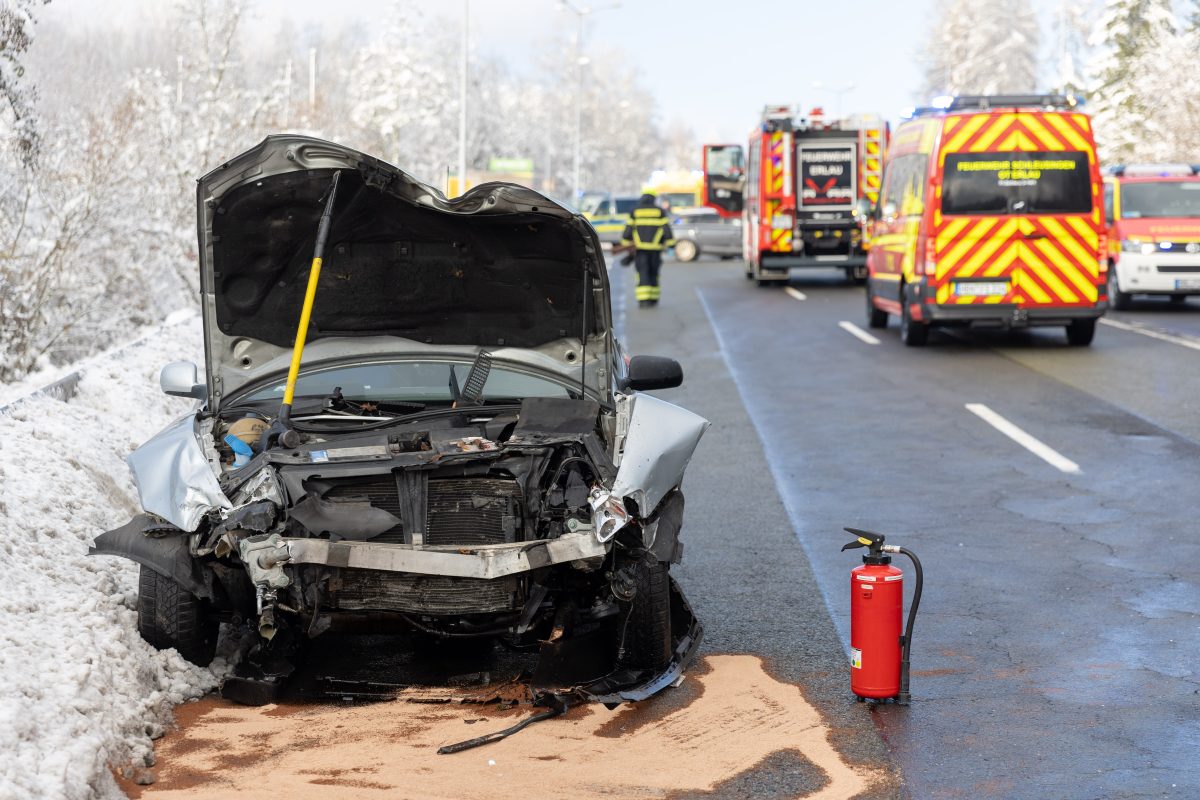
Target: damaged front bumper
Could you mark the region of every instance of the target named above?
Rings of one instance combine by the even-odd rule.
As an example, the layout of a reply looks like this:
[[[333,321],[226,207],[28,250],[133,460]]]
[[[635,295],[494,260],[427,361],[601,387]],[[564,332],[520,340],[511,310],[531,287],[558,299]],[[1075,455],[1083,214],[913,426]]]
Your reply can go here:
[[[559,564],[571,563],[580,568],[599,566],[608,549],[588,530],[545,540],[468,547],[440,546],[409,547],[402,545],[344,541],[334,542],[324,539],[285,538],[274,534],[267,537],[252,537],[241,542],[241,555],[256,584],[266,584],[281,588],[277,576],[285,566],[304,564],[461,578],[496,579]]]

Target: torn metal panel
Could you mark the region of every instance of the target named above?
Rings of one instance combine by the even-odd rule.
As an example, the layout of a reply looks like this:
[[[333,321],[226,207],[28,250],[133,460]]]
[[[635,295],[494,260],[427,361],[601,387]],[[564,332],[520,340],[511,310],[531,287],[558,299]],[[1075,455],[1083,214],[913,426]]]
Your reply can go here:
[[[701,437],[710,424],[706,419],[682,408],[646,394],[638,394],[633,397],[633,406],[619,467],[611,493],[617,498],[632,498],[636,503],[639,514],[643,517],[649,516],[667,494],[681,483],[685,469]]]
[[[133,474],[139,493],[142,508],[169,521],[184,531],[191,532],[196,530],[205,514],[214,509],[230,509],[233,505],[223,492],[205,454],[199,438],[197,415],[190,413],[179,418],[128,456],[126,460]]]
[[[336,543],[323,539],[285,539],[293,564],[321,564],[333,566],[458,577],[492,579],[553,565],[577,561],[595,560],[598,565],[608,550],[590,531],[567,533],[554,539],[463,548],[435,548],[413,549],[406,546],[345,541]]]
[[[189,551],[188,537],[182,531],[163,523],[149,514],[138,514],[124,525],[96,537],[87,555],[110,555],[128,558],[174,580],[197,597],[208,599],[215,597],[210,571],[200,569]]]
[[[291,509],[290,517],[313,534],[328,534],[334,539],[366,540],[400,525],[401,519],[384,509],[373,506],[366,495],[327,497],[326,493],[334,486],[330,482],[313,479],[303,483],[309,494]]]

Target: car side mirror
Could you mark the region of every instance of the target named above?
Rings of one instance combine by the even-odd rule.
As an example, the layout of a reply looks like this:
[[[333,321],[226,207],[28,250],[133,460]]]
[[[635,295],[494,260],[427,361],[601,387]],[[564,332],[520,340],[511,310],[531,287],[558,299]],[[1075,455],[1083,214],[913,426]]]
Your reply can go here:
[[[160,372],[160,388],[166,395],[202,399],[207,395],[207,385],[198,381],[198,368],[193,362],[185,361],[177,361],[164,366]]]
[[[682,367],[675,359],[655,356],[633,356],[629,362],[625,384],[625,388],[641,391],[673,388],[681,385],[683,378]]]

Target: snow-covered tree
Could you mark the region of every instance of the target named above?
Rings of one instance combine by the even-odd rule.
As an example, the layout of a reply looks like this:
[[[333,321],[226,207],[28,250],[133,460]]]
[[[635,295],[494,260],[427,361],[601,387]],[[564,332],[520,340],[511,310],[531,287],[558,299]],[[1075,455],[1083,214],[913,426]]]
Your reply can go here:
[[[24,58],[33,40],[35,23],[34,10],[36,6],[45,5],[50,0],[5,0],[0,6],[0,107],[0,147],[13,149],[21,163],[26,166],[31,166],[36,158],[38,146],[38,131],[35,106],[37,95],[36,87],[27,79]]]
[[[1071,0],[1062,0],[1054,13],[1054,46],[1049,60],[1050,88],[1057,92],[1070,95],[1083,95],[1087,89],[1086,67],[1087,43],[1090,26],[1090,6]]]
[[[1090,93],[1091,112],[1104,159],[1120,161],[1135,157],[1144,136],[1144,125],[1151,117],[1151,103],[1155,106],[1154,116],[1161,116],[1158,98],[1139,92],[1136,83],[1160,83],[1151,76],[1160,71],[1166,51],[1178,44],[1177,34],[1179,26],[1169,0],[1107,0],[1088,41],[1096,52],[1089,70],[1091,78]]]
[[[925,43],[921,58],[924,65],[926,98],[944,94],[985,94],[1027,92],[1036,90],[1039,53],[1039,25],[1030,0],[939,0],[934,17],[936,21]]]

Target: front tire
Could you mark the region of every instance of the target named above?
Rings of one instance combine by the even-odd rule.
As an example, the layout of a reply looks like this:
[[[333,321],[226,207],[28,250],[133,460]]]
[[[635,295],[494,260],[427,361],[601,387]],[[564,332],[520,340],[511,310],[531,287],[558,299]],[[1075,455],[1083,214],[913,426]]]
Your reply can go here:
[[[699,249],[695,243],[690,240],[678,240],[675,245],[675,257],[678,262],[688,263],[696,260],[699,254]]]
[[[199,666],[207,666],[214,658],[220,623],[205,601],[188,591],[171,578],[163,576],[143,564],[140,568],[138,594],[138,630],[143,639],[160,650],[174,648],[188,661]]]
[[[907,295],[906,287],[902,286],[900,294],[902,308],[900,332],[901,341],[907,346],[912,347],[925,346],[928,340],[930,326],[926,323],[916,321],[911,318],[910,305]]]
[[[1094,337],[1096,326],[1096,318],[1082,319],[1076,320],[1067,325],[1066,330],[1067,338],[1070,345],[1075,346],[1086,346],[1090,345]]]
[[[1126,310],[1130,309],[1132,296],[1131,293],[1121,291],[1119,287],[1119,280],[1115,266],[1110,264],[1108,269],[1109,297],[1111,307],[1117,310]]]
[[[637,669],[662,670],[670,663],[672,652],[672,637],[670,607],[670,590],[667,564],[659,561],[651,554],[647,553],[637,565],[636,592],[631,602],[625,627],[623,665]]]
[[[865,292],[866,296],[867,318],[868,327],[875,329],[883,329],[887,327],[888,319],[888,313],[877,308],[874,304],[874,299],[869,282]]]

